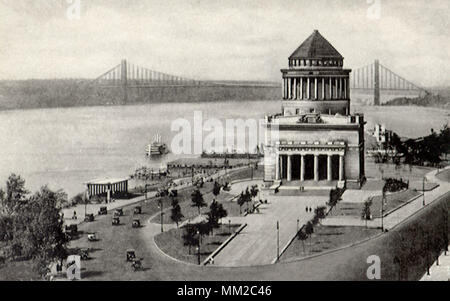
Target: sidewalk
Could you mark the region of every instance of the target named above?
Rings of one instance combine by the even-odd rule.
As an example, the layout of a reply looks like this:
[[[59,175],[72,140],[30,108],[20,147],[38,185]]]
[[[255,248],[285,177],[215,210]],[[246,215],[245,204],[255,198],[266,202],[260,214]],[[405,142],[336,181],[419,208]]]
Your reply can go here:
[[[439,258],[439,264],[438,266],[436,261],[430,269],[430,275],[425,274],[421,279],[420,281],[450,281],[450,252],[447,252],[446,256],[443,252]]]

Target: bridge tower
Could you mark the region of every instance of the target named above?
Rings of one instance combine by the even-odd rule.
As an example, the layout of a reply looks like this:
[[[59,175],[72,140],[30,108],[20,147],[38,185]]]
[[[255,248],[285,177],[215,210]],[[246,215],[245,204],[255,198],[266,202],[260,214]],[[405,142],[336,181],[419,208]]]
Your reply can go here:
[[[374,104],[375,106],[379,106],[380,104],[380,66],[379,61],[377,58],[374,63]]]
[[[124,58],[121,62],[121,71],[120,69],[121,75],[121,83],[123,98],[123,102],[126,103],[127,103],[128,98],[128,94],[127,85],[128,85],[127,80],[127,62]]]

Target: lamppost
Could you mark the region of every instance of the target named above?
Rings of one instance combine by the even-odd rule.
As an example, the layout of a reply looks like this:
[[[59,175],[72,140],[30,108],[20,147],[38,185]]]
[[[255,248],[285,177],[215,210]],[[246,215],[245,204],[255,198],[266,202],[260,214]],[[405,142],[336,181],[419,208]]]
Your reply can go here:
[[[423,206],[425,206],[425,177],[423,177],[423,190],[422,188],[423,196]]]
[[[277,261],[279,261],[279,255],[280,257],[279,250],[279,221],[277,221]]]
[[[161,230],[161,234],[163,231],[163,204],[162,199],[159,199],[158,204],[159,202],[160,212],[160,218]]]
[[[299,228],[299,219],[297,219],[296,233],[297,232],[298,234]]]
[[[382,194],[382,198],[381,215],[381,227],[383,233],[384,231],[384,205],[386,200],[385,191],[383,187]]]
[[[231,234],[231,221],[229,218],[228,222],[229,226],[229,234]]]
[[[201,262],[200,261],[200,233],[197,229],[198,241],[197,254],[198,260],[198,264],[199,266]]]

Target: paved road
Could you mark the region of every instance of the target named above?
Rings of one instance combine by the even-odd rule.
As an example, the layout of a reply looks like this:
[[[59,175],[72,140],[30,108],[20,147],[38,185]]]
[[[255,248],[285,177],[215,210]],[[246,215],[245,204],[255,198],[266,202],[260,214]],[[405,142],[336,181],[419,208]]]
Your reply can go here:
[[[313,217],[314,212],[306,213],[305,206],[311,206],[313,209],[318,206],[325,205],[327,201],[327,196],[284,197],[268,196],[269,204],[264,204],[260,206],[260,213],[251,214],[243,218],[238,218],[232,219],[232,222],[247,223],[247,227],[220,252],[213,262],[217,266],[245,266],[269,264],[277,257],[277,230],[276,225],[278,220],[280,225],[279,238],[279,247],[281,252],[283,248],[295,234],[297,230],[297,220],[298,218],[300,227]]]

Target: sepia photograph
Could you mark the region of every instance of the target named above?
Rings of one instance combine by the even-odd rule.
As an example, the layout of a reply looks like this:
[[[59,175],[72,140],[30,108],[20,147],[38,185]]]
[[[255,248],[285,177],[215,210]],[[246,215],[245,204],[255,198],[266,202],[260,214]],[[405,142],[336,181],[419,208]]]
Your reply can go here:
[[[50,282],[123,281],[168,282],[170,295],[209,298],[217,296],[275,296],[283,291],[276,282],[309,282],[450,281],[449,229],[450,185],[450,9],[449,0],[28,0],[0,0],[0,281]]]

